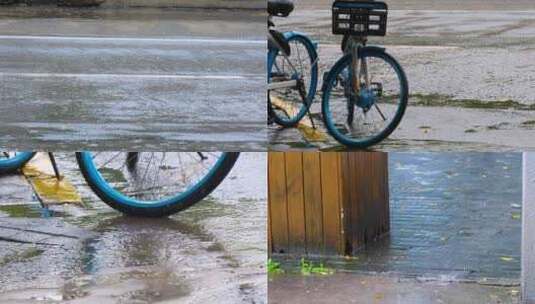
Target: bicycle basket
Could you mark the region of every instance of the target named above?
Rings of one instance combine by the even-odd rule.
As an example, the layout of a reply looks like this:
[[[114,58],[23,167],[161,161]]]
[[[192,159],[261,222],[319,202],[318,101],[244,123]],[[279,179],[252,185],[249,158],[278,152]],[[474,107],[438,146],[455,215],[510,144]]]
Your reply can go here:
[[[387,4],[383,2],[367,1],[358,1],[338,0],[333,3],[332,10],[332,22],[333,34],[361,36],[385,36],[386,34],[387,17],[388,9]]]

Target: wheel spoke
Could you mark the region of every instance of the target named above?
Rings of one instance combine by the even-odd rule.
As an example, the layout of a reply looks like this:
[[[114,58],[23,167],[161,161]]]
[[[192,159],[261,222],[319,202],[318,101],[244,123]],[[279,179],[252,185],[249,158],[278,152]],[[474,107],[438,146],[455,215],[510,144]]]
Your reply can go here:
[[[384,122],[385,121],[387,120],[385,116],[382,112],[376,102],[374,105],[374,106],[382,118]]]
[[[275,62],[272,71],[277,71],[277,80],[270,79],[270,83],[277,81],[286,81],[297,80],[299,84],[293,87],[288,87],[277,89],[273,89],[269,91],[269,99],[271,106],[274,121],[284,126],[294,126],[307,112],[309,105],[308,101],[310,96],[313,96],[313,90],[317,81],[317,70],[313,72],[316,55],[306,46],[300,37],[293,37],[289,42],[291,49],[291,53],[289,57],[279,55],[275,58]]]
[[[110,187],[125,197],[134,198],[138,201],[147,203],[160,201],[180,195],[203,179],[203,178],[213,167],[222,154],[209,152],[177,152],[177,157],[169,157],[168,152],[153,152],[149,153],[131,152],[122,152],[118,153],[99,153],[90,155],[101,176]],[[138,155],[133,167],[128,165],[132,160],[133,155]]]
[[[324,82],[327,84],[324,94],[328,110],[325,114],[326,126],[330,134],[344,144],[356,147],[366,147],[382,140],[391,133],[400,121],[399,115],[403,115],[403,111],[398,110],[406,106],[408,93],[402,91],[404,87],[401,83],[401,78],[398,72],[401,68],[394,68],[395,62],[383,56],[384,54],[368,55],[361,59],[357,69],[353,70],[352,58],[348,57],[345,62],[332,73],[334,79],[344,79],[344,73],[351,73],[350,78],[346,85],[334,86],[334,80],[328,79]],[[358,98],[354,102],[354,115],[350,117],[348,102],[353,102],[353,90],[358,91]],[[379,94],[379,89],[383,96],[397,96],[396,100],[384,100]],[[360,83],[360,88],[355,87],[353,82],[358,79]],[[374,83],[380,84],[375,88]],[[375,108],[372,112],[371,107]]]

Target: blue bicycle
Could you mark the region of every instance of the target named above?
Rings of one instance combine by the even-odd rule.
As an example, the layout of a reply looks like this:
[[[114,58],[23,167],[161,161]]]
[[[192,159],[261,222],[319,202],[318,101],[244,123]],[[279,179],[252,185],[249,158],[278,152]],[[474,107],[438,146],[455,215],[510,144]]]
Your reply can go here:
[[[159,217],[168,216],[181,211],[200,201],[213,191],[224,179],[233,167],[240,153],[185,152],[167,153],[145,152],[77,152],[76,156],[77,162],[85,180],[93,191],[100,199],[113,208],[129,215],[151,217]],[[18,153],[0,152],[0,174],[6,174],[14,172],[21,168],[35,156],[36,152],[24,152]],[[61,178],[53,153],[48,153],[53,168],[57,178]]]
[[[276,30],[273,21],[273,17],[288,17],[294,8],[293,2],[286,0],[268,0],[268,58],[267,62],[268,92],[268,115],[269,119],[284,127],[293,127],[309,112],[316,92],[318,79],[318,57],[316,51],[316,45],[304,34],[292,31],[283,33]]]
[[[383,2],[338,0],[333,2],[332,11],[332,20],[333,34],[343,35],[342,46],[344,56],[338,60],[329,72],[325,75],[323,85],[322,112],[324,123],[329,133],[341,143],[351,148],[366,148],[382,141],[390,135],[397,127],[401,121],[408,103],[409,89],[407,78],[399,63],[381,47],[367,45],[367,36],[384,36],[386,31],[388,6]]]

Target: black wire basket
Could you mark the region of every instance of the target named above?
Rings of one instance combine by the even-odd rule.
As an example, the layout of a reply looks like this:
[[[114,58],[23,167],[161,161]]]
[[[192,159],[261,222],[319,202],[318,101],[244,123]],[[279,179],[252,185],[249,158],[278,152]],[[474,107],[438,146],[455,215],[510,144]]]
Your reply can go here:
[[[383,2],[367,1],[360,1],[338,0],[333,3],[332,10],[332,22],[333,34],[338,35],[369,36],[385,36],[386,34],[388,8],[387,4]]]

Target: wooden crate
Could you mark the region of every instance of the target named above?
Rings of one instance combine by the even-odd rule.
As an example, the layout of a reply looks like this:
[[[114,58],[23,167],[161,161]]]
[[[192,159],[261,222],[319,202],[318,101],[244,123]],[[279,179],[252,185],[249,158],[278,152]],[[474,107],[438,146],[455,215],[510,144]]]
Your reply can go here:
[[[298,255],[332,255],[337,254],[346,255],[351,254],[370,241],[389,231],[388,161],[386,153],[354,152],[270,152],[268,159],[268,198],[269,202],[268,241],[271,252]]]

